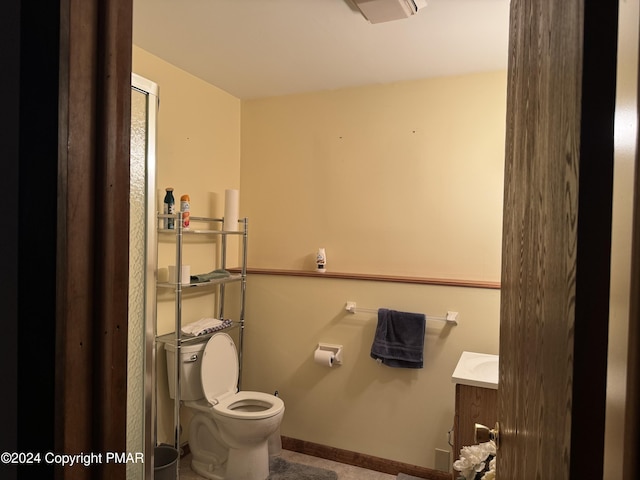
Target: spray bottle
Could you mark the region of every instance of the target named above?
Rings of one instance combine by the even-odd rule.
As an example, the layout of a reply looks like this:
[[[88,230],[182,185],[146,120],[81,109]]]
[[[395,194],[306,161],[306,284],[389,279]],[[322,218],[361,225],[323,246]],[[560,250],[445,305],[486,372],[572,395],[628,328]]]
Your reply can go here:
[[[182,213],[183,229],[189,229],[190,225],[190,199],[189,195],[185,194],[181,196],[180,206],[180,210]]]
[[[319,248],[317,254],[316,259],[317,267],[317,271],[322,273],[326,272],[326,255],[325,248]]]
[[[173,187],[166,187],[166,194],[164,198],[164,202],[163,207],[164,205],[163,214],[175,214],[175,200],[173,194]],[[174,218],[165,218],[163,223],[166,229],[174,229],[175,227],[174,222]]]

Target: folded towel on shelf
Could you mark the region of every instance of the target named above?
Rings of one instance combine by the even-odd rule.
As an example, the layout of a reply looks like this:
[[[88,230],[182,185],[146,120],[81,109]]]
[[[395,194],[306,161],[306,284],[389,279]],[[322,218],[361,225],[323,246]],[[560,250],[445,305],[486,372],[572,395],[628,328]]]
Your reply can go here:
[[[425,314],[402,312],[381,308],[378,312],[378,321],[370,355],[379,362],[390,367],[405,368],[423,368],[423,360],[424,340],[426,324],[426,318]]]
[[[212,280],[225,278],[231,275],[229,271],[222,269],[217,269],[208,273],[198,274],[189,276],[192,283],[196,283],[207,282]]]
[[[184,334],[189,335],[198,336],[214,332],[231,326],[232,321],[228,319],[222,320],[204,317],[199,320],[183,326],[181,330]]]

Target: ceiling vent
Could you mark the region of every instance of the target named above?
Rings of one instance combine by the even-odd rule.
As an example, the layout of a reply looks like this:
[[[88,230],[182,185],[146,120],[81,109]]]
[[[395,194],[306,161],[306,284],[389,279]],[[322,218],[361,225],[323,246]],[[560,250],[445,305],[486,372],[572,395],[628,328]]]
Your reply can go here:
[[[352,0],[367,20],[373,24],[386,22],[406,18],[416,14],[418,10],[426,6],[426,0]]]

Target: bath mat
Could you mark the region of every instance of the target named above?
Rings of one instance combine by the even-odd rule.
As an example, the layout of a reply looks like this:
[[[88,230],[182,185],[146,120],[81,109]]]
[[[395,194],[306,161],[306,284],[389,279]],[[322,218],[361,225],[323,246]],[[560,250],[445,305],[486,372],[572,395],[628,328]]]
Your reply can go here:
[[[412,476],[407,474],[401,473],[400,472],[397,476],[397,480],[426,480],[420,477]]]
[[[317,467],[304,465],[288,461],[279,457],[272,457],[270,460],[270,474],[267,480],[338,480],[337,472]]]

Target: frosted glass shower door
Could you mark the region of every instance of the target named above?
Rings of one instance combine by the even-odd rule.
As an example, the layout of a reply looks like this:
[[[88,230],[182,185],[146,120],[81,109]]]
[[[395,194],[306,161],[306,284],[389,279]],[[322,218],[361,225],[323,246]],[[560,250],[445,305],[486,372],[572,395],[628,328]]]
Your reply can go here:
[[[129,462],[127,466],[126,479],[133,480],[151,478],[153,471],[154,436],[153,373],[151,368],[155,361],[153,348],[155,307],[155,265],[149,259],[155,259],[156,231],[155,193],[156,133],[156,120],[158,104],[158,89],[156,84],[133,73],[132,78],[130,172],[130,228],[128,344],[127,391],[127,436],[126,443],[128,452],[144,452],[145,464]]]

